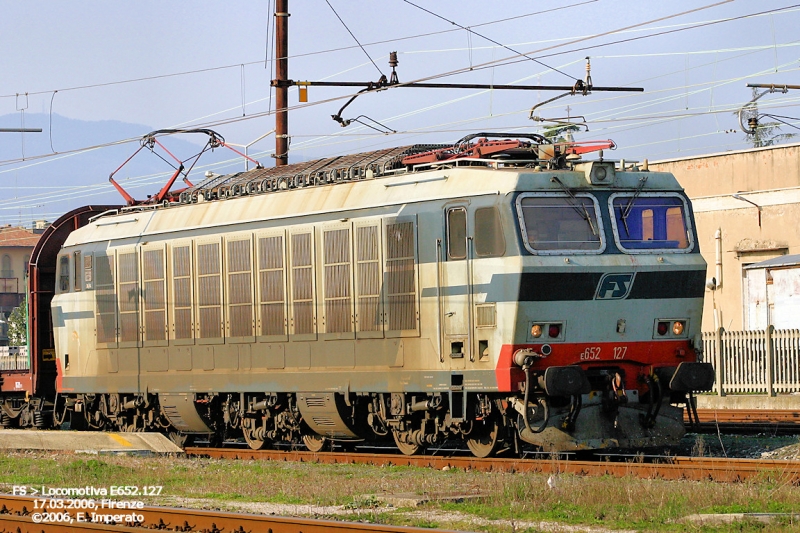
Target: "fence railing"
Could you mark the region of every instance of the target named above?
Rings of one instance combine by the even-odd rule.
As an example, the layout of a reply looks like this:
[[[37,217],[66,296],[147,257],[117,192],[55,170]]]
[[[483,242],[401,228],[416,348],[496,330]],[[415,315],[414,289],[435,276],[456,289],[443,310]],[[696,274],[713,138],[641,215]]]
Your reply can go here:
[[[11,277],[4,276],[0,273],[0,293],[18,293],[19,280],[15,278]]]
[[[0,371],[7,370],[30,370],[30,364],[27,346],[14,347],[4,346],[0,346]]]
[[[785,393],[800,392],[800,329],[776,330],[771,326],[765,330],[743,331],[725,331],[723,327],[715,332],[703,332],[704,360],[713,364],[716,372],[716,381],[714,389],[719,395],[749,393],[765,394],[773,396],[777,393]]]

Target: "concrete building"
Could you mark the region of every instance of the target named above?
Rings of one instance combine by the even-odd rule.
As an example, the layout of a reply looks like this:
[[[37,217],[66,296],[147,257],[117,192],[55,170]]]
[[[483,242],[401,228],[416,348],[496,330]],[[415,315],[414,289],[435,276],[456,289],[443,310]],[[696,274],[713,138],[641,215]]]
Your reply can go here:
[[[702,331],[712,331],[720,325],[727,330],[764,329],[770,324],[778,328],[800,328],[800,285],[800,257],[789,257],[800,254],[800,143],[661,161],[649,164],[652,170],[673,172],[692,200],[695,214],[701,252],[709,265]]]
[[[0,326],[0,345],[6,345],[8,340],[6,319],[14,308],[18,306],[26,295],[27,269],[31,253],[39,239],[40,234],[28,229],[9,226],[0,227],[0,310],[2,322]]]

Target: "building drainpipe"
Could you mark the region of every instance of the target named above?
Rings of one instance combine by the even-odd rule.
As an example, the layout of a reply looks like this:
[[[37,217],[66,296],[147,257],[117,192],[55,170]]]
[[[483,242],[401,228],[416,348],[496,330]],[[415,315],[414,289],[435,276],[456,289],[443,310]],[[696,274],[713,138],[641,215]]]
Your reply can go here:
[[[714,292],[718,289],[722,288],[723,282],[722,257],[722,235],[721,228],[718,228],[715,233],[714,237],[715,241],[715,274],[716,282],[714,288]],[[714,298],[714,329],[717,330],[722,325],[721,314]]]

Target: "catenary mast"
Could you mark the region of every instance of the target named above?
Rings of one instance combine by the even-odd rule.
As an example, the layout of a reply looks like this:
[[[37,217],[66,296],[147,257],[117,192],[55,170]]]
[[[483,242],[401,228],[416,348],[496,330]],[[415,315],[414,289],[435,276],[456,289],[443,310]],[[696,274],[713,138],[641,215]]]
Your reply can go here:
[[[276,6],[274,15],[276,19],[275,41],[276,59],[276,77],[272,84],[276,87],[276,147],[275,152],[276,166],[283,166],[288,164],[288,149],[289,145],[288,126],[288,51],[288,19],[290,15],[288,11],[288,0],[276,0]]]

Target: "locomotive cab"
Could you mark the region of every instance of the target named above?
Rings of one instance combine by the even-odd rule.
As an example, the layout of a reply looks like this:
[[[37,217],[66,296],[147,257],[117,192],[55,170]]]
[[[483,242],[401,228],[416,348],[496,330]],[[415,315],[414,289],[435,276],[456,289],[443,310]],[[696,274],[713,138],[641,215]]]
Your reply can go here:
[[[511,400],[520,418],[520,438],[545,449],[558,450],[613,447],[636,448],[676,443],[683,434],[683,409],[673,403],[691,404],[691,393],[712,389],[714,375],[710,364],[701,362],[700,319],[706,265],[699,253],[689,201],[671,174],[649,172],[646,168],[601,159],[576,165],[573,172],[552,172],[547,190],[523,190],[516,195],[515,205],[521,241],[524,246],[514,343],[509,348],[512,389],[516,375],[526,395]]]

